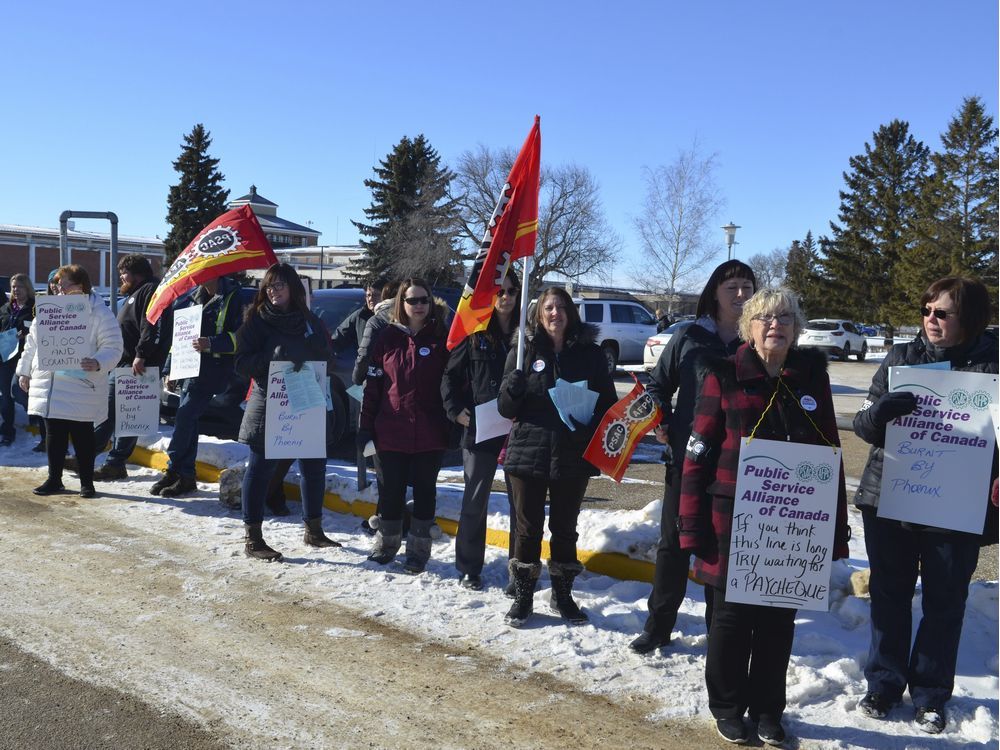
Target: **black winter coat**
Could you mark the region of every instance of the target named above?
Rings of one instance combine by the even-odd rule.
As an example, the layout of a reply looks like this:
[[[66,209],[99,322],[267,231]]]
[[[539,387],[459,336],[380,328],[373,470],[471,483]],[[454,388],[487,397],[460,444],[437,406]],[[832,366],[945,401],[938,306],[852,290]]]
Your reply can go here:
[[[505,440],[502,436],[479,443],[475,441],[476,432],[475,407],[498,398],[508,353],[512,347],[509,342],[487,330],[470,335],[460,342],[451,353],[441,384],[441,393],[446,414],[451,421],[455,422],[458,415],[466,408],[470,414],[470,424],[464,431],[462,445],[465,449],[499,454]]]
[[[992,336],[984,334],[966,346],[958,346],[943,350],[929,345],[922,333],[912,341],[893,346],[873,378],[868,395],[853,423],[855,433],[872,446],[854,501],[855,506],[878,508],[883,466],[883,450],[886,426],[875,423],[871,417],[870,406],[888,391],[889,367],[921,364],[949,360],[952,370],[971,372],[998,373],[998,341]],[[986,523],[981,542],[985,544],[996,543],[998,536],[998,517],[996,507],[987,501]],[[995,453],[990,480],[998,476],[998,461]]]
[[[158,324],[152,324],[147,320],[146,315],[150,300],[160,282],[155,276],[142,283],[120,302],[117,316],[123,339],[123,352],[119,363],[120,367],[130,366],[137,357],[144,359],[146,367],[159,367],[165,358],[165,352],[161,350]]]
[[[12,366],[17,362],[23,351],[29,328],[25,326],[25,321],[31,321],[34,317],[34,298],[29,298],[29,302],[14,313],[12,303],[9,301],[0,308],[0,332],[13,329],[17,334],[18,346],[17,353],[7,362],[2,364]]]
[[[557,355],[547,334],[541,328],[528,337],[524,360],[527,384],[526,391],[520,398],[512,397],[508,389],[510,374],[515,368],[517,353],[515,346],[508,355],[498,400],[499,414],[516,421],[509,436],[504,465],[506,472],[519,477],[560,479],[596,476],[600,471],[583,458],[583,453],[607,410],[617,401],[616,390],[604,356],[596,341],[597,327],[583,322],[580,328],[568,335],[562,352]],[[548,393],[558,378],[571,382],[586,381],[589,389],[599,394],[592,420],[584,428],[572,431],[563,423]]]

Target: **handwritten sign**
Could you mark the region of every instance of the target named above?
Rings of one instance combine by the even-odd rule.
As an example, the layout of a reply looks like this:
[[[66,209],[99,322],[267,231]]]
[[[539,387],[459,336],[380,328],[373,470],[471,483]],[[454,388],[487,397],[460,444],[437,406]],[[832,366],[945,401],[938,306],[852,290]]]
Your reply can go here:
[[[170,380],[177,380],[199,376],[201,362],[201,353],[193,349],[193,344],[201,335],[201,326],[203,305],[199,304],[177,311],[174,316],[173,332],[171,350],[171,357]]]
[[[79,370],[81,358],[93,355],[89,330],[92,316],[89,297],[81,295],[47,295],[36,300],[36,353],[39,370]]]
[[[265,434],[264,445],[266,458],[326,458],[326,405],[322,398],[316,405],[304,410],[295,410],[286,387],[285,378],[288,362],[270,362],[265,413]],[[326,362],[306,362],[317,381],[326,380]]]
[[[159,379],[159,368],[153,367],[146,369],[143,375],[134,375],[130,367],[113,369],[115,393],[115,437],[151,435],[158,433],[160,400]]]
[[[831,447],[755,439],[741,444],[728,565],[727,601],[768,606],[828,611],[833,542],[841,461],[840,451]]]
[[[916,410],[889,423],[886,430],[882,479],[878,516],[930,526],[978,534],[983,531],[995,441],[989,406],[997,401],[998,376],[991,374],[895,367],[890,369],[891,391],[911,391],[918,397]]]

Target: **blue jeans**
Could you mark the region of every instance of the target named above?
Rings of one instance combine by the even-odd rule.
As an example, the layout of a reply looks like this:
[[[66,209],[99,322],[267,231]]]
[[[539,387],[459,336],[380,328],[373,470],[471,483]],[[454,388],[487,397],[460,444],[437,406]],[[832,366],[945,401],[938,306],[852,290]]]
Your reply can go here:
[[[114,432],[116,409],[115,386],[113,376],[109,384],[108,407],[108,418],[94,429],[95,449],[101,453]],[[105,460],[104,466],[124,466],[137,444],[139,437],[133,436],[114,438],[111,450]]]
[[[199,377],[186,380],[182,388],[179,404],[175,416],[174,431],[167,449],[169,469],[184,477],[194,478],[196,474],[196,461],[198,449],[199,419],[207,409],[213,397],[228,388],[228,381],[219,378],[209,377]]]
[[[264,454],[251,448],[250,455],[242,485],[242,511],[244,524],[260,524],[263,520],[263,512],[268,486],[277,464],[277,459],[266,459]],[[326,458],[313,458],[311,459],[299,459],[301,504],[303,522],[321,517],[325,492]]]

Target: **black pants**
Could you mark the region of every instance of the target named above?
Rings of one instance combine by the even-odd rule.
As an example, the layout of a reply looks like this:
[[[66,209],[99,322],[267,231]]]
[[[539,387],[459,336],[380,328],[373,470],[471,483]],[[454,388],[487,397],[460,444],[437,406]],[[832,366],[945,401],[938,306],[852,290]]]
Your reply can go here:
[[[45,419],[46,433],[46,448],[49,467],[48,476],[51,480],[61,482],[69,438],[72,438],[78,464],[78,472],[82,486],[93,485],[93,480],[95,453],[94,423],[59,419]]]
[[[656,636],[669,637],[675,625],[679,608],[683,602],[686,593],[691,554],[680,549],[677,521],[679,510],[682,465],[668,464],[666,470],[664,493],[661,515],[659,543],[657,549],[652,589],[647,604],[649,613],[643,630]],[[706,628],[710,630],[713,613],[713,588],[705,585],[704,594],[706,607],[705,616]]]
[[[381,489],[380,506],[382,520],[394,521],[403,520],[407,484],[409,480],[413,487],[413,517],[420,520],[430,520],[435,517],[436,507],[436,484],[443,457],[444,451],[430,451],[418,453],[407,453],[388,451],[379,451],[378,457],[382,467],[383,485]]]
[[[513,558],[523,563],[540,563],[541,547],[545,522],[545,497],[549,497],[549,521],[551,561],[562,563],[577,563],[577,521],[584,495],[589,481],[589,477],[578,477],[562,479],[531,478],[509,475],[513,503],[517,518]]]
[[[751,718],[755,720],[763,716],[780,720],[786,705],[786,674],[793,640],[796,609],[771,607],[728,602],[720,589],[714,596],[713,619],[709,636],[706,666],[706,683],[709,696],[709,708],[716,719],[741,717],[748,711]]]
[[[462,573],[480,576],[484,565],[489,499],[497,467],[498,450],[470,450],[466,447],[463,451],[463,463],[465,487],[455,545],[456,555],[456,568]],[[509,544],[509,557],[513,550],[513,542],[516,532],[516,517],[514,513],[509,479],[505,473],[508,495],[511,506]]]

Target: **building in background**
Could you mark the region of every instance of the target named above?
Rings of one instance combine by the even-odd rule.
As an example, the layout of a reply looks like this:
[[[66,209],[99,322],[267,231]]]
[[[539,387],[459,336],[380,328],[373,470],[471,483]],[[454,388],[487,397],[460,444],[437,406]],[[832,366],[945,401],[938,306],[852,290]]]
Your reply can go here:
[[[277,216],[278,205],[258,194],[255,185],[251,185],[249,193],[229,202],[227,207],[232,210],[248,204],[260,223],[266,237],[275,251],[286,248],[298,248],[316,246],[321,233],[311,228]]]

